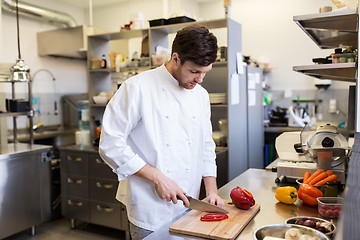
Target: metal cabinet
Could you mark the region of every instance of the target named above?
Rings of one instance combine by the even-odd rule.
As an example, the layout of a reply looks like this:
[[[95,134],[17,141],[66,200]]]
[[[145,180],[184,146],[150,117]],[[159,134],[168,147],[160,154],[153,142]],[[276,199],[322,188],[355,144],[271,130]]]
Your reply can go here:
[[[72,227],[75,228],[75,220],[80,220],[95,224],[122,230],[128,230],[128,223],[125,206],[115,199],[118,182],[116,176],[111,170],[103,161],[95,150],[90,151],[67,149],[71,147],[66,147],[61,149],[61,160],[62,212],[65,217],[71,217]],[[73,149],[78,146],[72,146]]]
[[[0,148],[0,235],[0,239],[2,239],[31,227],[31,234],[35,235],[35,226],[43,222],[51,220],[51,213],[50,186],[49,171],[50,163],[46,161],[42,161],[42,153],[47,153],[52,148],[48,146],[34,145],[16,143],[18,144],[8,144],[8,146]]]

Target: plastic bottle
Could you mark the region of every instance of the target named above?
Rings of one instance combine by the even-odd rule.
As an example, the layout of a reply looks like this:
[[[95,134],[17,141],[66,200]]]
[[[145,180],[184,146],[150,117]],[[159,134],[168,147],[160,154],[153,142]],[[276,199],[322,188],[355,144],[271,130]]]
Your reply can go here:
[[[84,100],[82,101],[78,101],[78,128],[81,130],[89,130],[89,102],[88,100]]]
[[[102,69],[107,68],[107,61],[105,55],[106,54],[103,54],[101,59],[101,63],[100,66]]]

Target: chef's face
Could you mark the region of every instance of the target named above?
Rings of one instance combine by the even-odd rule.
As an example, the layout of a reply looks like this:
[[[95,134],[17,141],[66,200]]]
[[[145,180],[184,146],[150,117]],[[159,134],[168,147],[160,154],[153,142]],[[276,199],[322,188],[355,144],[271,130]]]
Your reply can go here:
[[[212,64],[211,64],[207,66],[201,66],[194,63],[190,61],[186,61],[182,65],[178,56],[172,56],[175,57],[174,61],[176,61],[176,67],[174,72],[174,76],[177,81],[178,81],[180,86],[186,89],[193,89],[198,83],[202,83],[205,76],[207,72],[209,72],[212,68]]]

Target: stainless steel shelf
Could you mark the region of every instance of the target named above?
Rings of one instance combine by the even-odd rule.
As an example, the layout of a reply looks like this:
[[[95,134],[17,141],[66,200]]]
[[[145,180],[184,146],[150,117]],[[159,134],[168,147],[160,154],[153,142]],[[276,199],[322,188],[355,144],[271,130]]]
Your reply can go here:
[[[150,67],[151,66],[140,66],[138,67],[132,67],[120,68],[120,72],[138,71],[145,71],[151,69],[153,67],[157,67],[158,66],[154,66]],[[93,69],[89,70],[89,72],[94,73],[117,73],[115,69],[116,68],[108,68],[104,69]]]
[[[358,30],[358,15],[356,10],[350,9],[344,10],[337,10],[337,11],[321,13],[296,16],[292,17],[294,21],[321,49],[334,48],[341,46],[357,46]]]
[[[149,28],[152,30],[163,32],[168,34],[173,33],[175,33],[179,30],[189,25],[196,23],[202,24],[203,25],[210,29],[222,28],[226,28],[227,26],[227,19],[218,19],[214,20],[206,21],[194,22],[190,22],[175,24],[167,25],[163,25]]]
[[[144,37],[144,36],[148,34],[148,29],[141,29],[137,30],[132,30],[115,32],[111,33],[101,34],[97,34],[89,36],[87,37],[90,38],[96,38],[108,40],[127,39]]]
[[[27,116],[31,114],[28,112],[2,112],[4,113],[0,113],[0,117],[11,117],[22,116],[26,115]]]
[[[335,64],[318,64],[302,66],[294,66],[293,69],[294,71],[298,72],[314,77],[321,79],[327,79],[334,80],[351,82],[355,82],[356,84],[356,64],[354,63],[339,63]]]

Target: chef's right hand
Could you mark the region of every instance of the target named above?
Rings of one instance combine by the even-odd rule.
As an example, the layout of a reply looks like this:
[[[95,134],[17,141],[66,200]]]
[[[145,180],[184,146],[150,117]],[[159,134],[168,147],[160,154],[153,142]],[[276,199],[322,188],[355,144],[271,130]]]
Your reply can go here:
[[[159,177],[157,182],[155,182],[155,188],[157,193],[160,198],[164,200],[171,201],[175,204],[177,204],[178,200],[178,199],[183,201],[186,206],[190,205],[188,198],[184,195],[187,194],[178,186],[176,182],[172,180],[172,179],[161,173],[160,175],[159,173]]]
[[[152,166],[148,164],[145,165],[145,166],[141,168],[138,172],[135,173],[135,175],[145,179],[154,183],[156,191],[159,197],[164,200],[171,201],[175,204],[177,204],[177,197],[183,201],[186,206],[190,205],[189,201],[185,195],[186,193],[179,187],[175,181],[168,177],[159,170]]]

